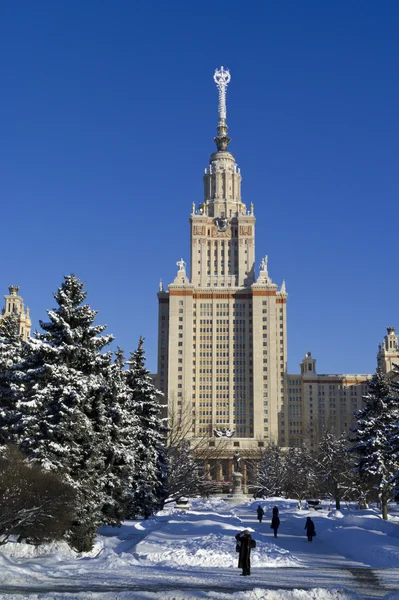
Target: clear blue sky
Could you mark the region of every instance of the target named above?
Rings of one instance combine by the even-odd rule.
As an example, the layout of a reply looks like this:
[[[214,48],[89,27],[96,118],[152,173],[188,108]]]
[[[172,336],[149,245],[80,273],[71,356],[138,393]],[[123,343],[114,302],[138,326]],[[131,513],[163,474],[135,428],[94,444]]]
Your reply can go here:
[[[202,202],[202,173],[214,148],[213,139],[217,122],[217,91],[211,77],[220,64],[232,70],[227,105],[231,149],[243,174],[243,201],[255,204],[257,267],[262,255],[269,255],[269,273],[275,282],[287,281],[289,372],[296,372],[304,353],[309,350],[318,358],[318,372],[374,372],[377,346],[389,324],[399,326],[398,232],[399,86],[399,2],[393,1],[228,1],[65,0],[1,2],[0,7],[0,164],[1,231],[0,294],[7,293],[8,284],[18,284],[36,326],[54,304],[52,294],[66,273],[74,272],[85,281],[92,307],[99,310],[98,323],[105,323],[127,353],[136,348],[139,335],[145,336],[149,369],[156,371],[157,331],[157,292],[160,277],[166,285],[174,278],[179,257],[189,260],[189,215],[192,202]]]

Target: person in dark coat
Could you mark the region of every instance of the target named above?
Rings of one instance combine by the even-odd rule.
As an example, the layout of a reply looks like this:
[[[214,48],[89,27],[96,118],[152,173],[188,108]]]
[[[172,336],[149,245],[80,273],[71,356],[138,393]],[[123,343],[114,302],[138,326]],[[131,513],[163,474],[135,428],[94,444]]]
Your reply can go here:
[[[256,548],[256,542],[252,538],[251,534],[247,529],[235,535],[237,542],[237,551],[239,547],[239,553],[238,568],[241,568],[243,571],[241,575],[244,576],[250,576],[250,559],[251,549]]]
[[[308,541],[311,542],[313,537],[316,536],[315,526],[314,523],[310,517],[307,517],[305,528],[307,532]]]
[[[272,519],[271,526],[269,526],[273,529],[275,539],[277,536],[277,532],[280,524],[280,520],[277,511],[277,514],[273,514]]]
[[[279,514],[279,510],[277,506],[275,506],[274,505],[273,510],[272,512],[273,516],[277,516],[278,518]]]
[[[264,515],[264,511],[263,508],[259,505],[258,504],[257,511],[257,515],[259,522],[263,522],[262,521]]]

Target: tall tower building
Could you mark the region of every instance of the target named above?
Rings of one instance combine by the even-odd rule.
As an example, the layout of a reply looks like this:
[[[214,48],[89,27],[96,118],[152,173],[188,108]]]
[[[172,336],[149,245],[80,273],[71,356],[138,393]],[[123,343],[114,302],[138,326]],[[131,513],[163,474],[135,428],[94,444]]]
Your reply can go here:
[[[159,311],[158,382],[167,399],[169,412],[174,418],[190,420],[188,436],[209,438],[209,446],[213,445],[212,439],[223,437],[232,448],[245,452],[272,440],[285,446],[287,431],[285,426],[284,405],[287,358],[286,304],[287,296],[284,281],[280,289],[269,277],[267,255],[261,260],[258,272],[255,265],[255,216],[253,203],[248,207],[243,203],[241,195],[241,172],[228,148],[230,141],[226,119],[226,93],[230,72],[222,67],[213,75],[219,95],[216,147],[203,176],[204,196],[197,209],[193,203],[190,218],[191,255],[189,273],[184,259],[177,261],[178,270],[174,280],[165,291],[161,283],[158,295]]]
[[[19,286],[9,286],[9,295],[5,295],[5,305],[0,316],[0,321],[6,316],[13,314],[18,316],[19,324],[19,332],[25,342],[30,335],[31,326],[30,313],[29,308],[25,309],[22,297],[18,295],[19,290]]]

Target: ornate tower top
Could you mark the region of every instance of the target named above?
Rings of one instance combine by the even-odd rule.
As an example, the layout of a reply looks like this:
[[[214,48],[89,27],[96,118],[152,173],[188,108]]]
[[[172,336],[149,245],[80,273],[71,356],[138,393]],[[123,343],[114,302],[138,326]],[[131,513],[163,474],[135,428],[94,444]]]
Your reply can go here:
[[[9,289],[9,293],[14,296],[18,295],[19,290],[19,286],[10,285],[8,289]]]
[[[228,128],[226,122],[226,96],[227,86],[231,79],[230,71],[221,66],[221,68],[215,70],[214,76],[214,80],[219,91],[218,118],[218,123],[217,130],[218,134],[214,139],[216,143],[218,151],[226,151],[230,140],[227,134],[228,132]]]
[[[384,337],[383,343],[379,345],[377,356],[377,363],[384,373],[389,373],[394,369],[393,365],[399,363],[399,349],[398,336],[395,332],[395,327],[391,326],[387,326],[387,333]]]

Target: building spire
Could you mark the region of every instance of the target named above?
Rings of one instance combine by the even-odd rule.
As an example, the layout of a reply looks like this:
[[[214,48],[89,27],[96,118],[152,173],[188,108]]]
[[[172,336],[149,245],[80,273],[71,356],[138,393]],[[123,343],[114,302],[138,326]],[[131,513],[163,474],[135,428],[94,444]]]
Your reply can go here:
[[[218,123],[217,130],[218,134],[214,139],[216,143],[218,151],[226,151],[230,140],[227,134],[228,130],[226,122],[226,96],[227,86],[231,79],[230,71],[221,66],[221,68],[215,70],[214,76],[214,80],[217,86],[219,93],[218,116]]]

